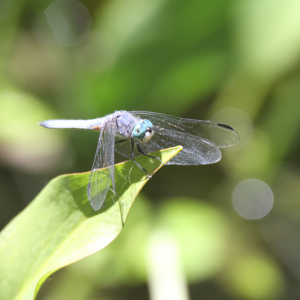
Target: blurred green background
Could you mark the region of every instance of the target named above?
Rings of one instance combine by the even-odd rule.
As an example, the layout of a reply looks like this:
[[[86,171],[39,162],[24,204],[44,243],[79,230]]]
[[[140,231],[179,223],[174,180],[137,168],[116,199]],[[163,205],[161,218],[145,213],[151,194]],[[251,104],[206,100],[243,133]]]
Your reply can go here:
[[[300,2],[289,0],[193,0],[189,1],[167,0],[58,1],[21,1],[1,0],[0,5],[0,208],[1,229],[28,204],[50,179],[60,174],[90,171],[99,135],[94,132],[70,130],[47,130],[38,126],[37,122],[52,118],[71,119],[88,119],[100,117],[118,110],[141,110],[158,112],[187,118],[208,119],[232,125],[241,135],[241,144],[224,151],[221,163],[205,166],[164,166],[146,185],[134,205],[122,234],[105,249],[81,261],[55,273],[43,286],[37,299],[49,300],[72,299],[247,299],[252,300],[299,299],[300,261],[300,169],[299,165],[300,133]]]

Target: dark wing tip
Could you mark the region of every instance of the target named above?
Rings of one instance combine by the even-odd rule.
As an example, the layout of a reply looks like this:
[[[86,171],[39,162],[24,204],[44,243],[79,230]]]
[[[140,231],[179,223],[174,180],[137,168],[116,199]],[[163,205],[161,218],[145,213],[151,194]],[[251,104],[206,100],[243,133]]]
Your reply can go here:
[[[234,131],[234,129],[230,126],[222,123],[218,123],[218,126],[228,129]]]
[[[239,143],[240,139],[240,137],[238,133],[235,129],[228,125],[221,123],[217,123],[218,126],[228,130],[230,130],[231,133],[228,132],[228,139],[230,136],[230,140],[226,145],[220,146],[222,147],[226,147],[233,146]]]

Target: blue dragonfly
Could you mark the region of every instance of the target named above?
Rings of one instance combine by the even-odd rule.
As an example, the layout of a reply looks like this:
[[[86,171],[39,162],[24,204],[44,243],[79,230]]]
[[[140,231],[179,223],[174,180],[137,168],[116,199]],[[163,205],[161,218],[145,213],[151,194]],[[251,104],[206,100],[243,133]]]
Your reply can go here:
[[[145,172],[148,177],[151,177],[145,169],[135,161],[135,157],[143,155],[160,160],[161,159],[147,154],[155,151],[179,145],[184,149],[166,164],[189,165],[199,165],[216,163],[221,159],[222,155],[219,148],[235,145],[239,142],[239,135],[233,128],[225,124],[208,121],[182,118],[153,112],[135,111],[128,112],[123,110],[111,114],[101,118],[86,120],[49,120],[39,123],[41,125],[47,128],[67,128],[86,129],[100,131],[100,135],[95,156],[90,175],[87,194],[91,205],[95,211],[99,210],[102,206],[105,200],[111,182],[113,190],[115,192],[114,169],[114,150],[123,156],[131,158],[136,165]],[[105,169],[101,172],[97,171],[102,168]]]

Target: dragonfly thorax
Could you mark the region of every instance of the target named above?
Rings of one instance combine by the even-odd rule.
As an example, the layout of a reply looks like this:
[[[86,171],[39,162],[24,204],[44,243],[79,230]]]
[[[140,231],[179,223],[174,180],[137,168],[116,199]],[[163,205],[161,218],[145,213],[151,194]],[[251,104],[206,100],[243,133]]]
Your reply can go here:
[[[137,123],[134,127],[132,131],[132,138],[140,141],[144,143],[144,142],[148,142],[151,138],[153,136],[154,132],[152,129],[153,125],[150,121],[145,119],[143,122]]]

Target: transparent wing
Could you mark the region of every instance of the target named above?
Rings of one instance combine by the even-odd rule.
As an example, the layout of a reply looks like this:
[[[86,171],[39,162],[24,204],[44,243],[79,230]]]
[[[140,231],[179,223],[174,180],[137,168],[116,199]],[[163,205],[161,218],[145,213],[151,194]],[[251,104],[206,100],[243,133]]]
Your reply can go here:
[[[132,149],[131,139],[129,139],[125,140],[125,138],[119,137],[116,136],[115,151],[124,156],[131,159]],[[136,157],[143,155],[141,153],[137,151],[136,145],[134,145],[134,152],[133,156]],[[142,146],[145,144],[141,143],[139,144]],[[151,142],[152,138],[149,142],[150,144]],[[158,148],[155,149],[158,150]],[[119,142],[120,141],[122,142]]]
[[[105,200],[110,184],[110,180],[112,181],[113,189],[115,191],[114,170],[114,154],[115,132],[115,118],[112,119],[103,124],[98,143],[96,153],[91,172],[88,187],[88,196],[90,203],[94,210],[99,210],[102,206]],[[98,170],[103,168],[107,168],[100,171]]]
[[[141,144],[143,151],[147,153],[155,151],[161,149],[172,147],[179,145],[183,146],[183,150],[167,163],[169,164],[188,165],[192,165],[209,164],[214,163],[220,160],[222,156],[221,152],[217,146],[209,140],[189,134],[161,128],[154,126],[155,134],[148,143]]]
[[[229,126],[224,124],[201,120],[187,119],[158,113],[138,111],[133,111],[129,112],[144,119],[150,120],[155,126],[172,131],[180,132],[203,138],[212,142],[219,148],[233,146],[239,142],[239,135],[234,129]]]
[[[148,153],[167,148],[179,145],[183,146],[183,150],[172,159],[168,164],[189,165],[193,165],[208,164],[214,163],[220,160],[222,156],[220,151],[216,145],[209,141],[205,139],[199,137],[184,133],[165,129],[154,126],[153,129],[155,133],[151,140],[146,143],[140,143],[141,147],[145,153]],[[127,141],[115,144],[116,151],[126,157],[131,157],[131,143],[129,139]],[[140,156],[140,155],[135,146],[134,153],[134,157]]]

